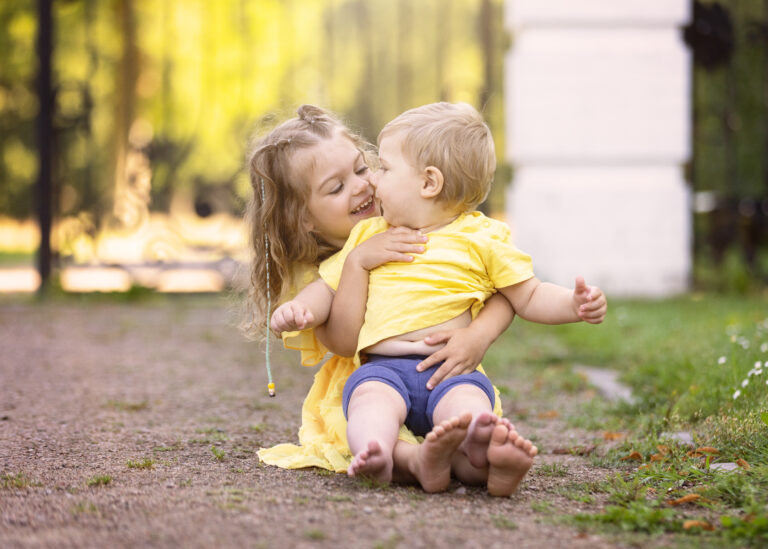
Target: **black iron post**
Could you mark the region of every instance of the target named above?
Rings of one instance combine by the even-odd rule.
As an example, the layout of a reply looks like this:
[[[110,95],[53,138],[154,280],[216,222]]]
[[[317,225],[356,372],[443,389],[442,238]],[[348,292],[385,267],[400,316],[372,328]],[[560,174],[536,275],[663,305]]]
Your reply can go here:
[[[52,200],[53,112],[53,98],[51,77],[52,38],[53,32],[52,9],[52,0],[38,0],[37,5],[38,18],[37,51],[38,61],[37,92],[39,103],[39,111],[37,119],[37,140],[39,159],[39,169],[37,187],[37,210],[41,238],[37,258],[37,266],[41,281],[39,293],[44,294],[48,286],[51,272],[51,247],[50,238],[52,222]]]

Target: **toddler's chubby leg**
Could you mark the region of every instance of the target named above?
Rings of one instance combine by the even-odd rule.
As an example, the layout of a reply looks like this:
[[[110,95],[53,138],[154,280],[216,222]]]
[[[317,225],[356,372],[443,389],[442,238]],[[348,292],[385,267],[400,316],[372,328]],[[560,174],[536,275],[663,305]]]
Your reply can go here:
[[[519,435],[516,430],[505,425],[499,424],[494,427],[487,450],[488,470],[488,478],[487,485],[489,493],[494,496],[509,496],[516,490],[519,484],[533,464],[533,460],[538,452],[537,448],[528,440]]]
[[[393,453],[398,436],[399,429],[406,417],[406,405],[401,395],[392,387],[385,383],[377,381],[367,381],[357,386],[352,393],[347,410],[347,436],[349,445],[354,457],[347,472],[350,477],[362,476],[381,482],[388,482],[392,481]]]

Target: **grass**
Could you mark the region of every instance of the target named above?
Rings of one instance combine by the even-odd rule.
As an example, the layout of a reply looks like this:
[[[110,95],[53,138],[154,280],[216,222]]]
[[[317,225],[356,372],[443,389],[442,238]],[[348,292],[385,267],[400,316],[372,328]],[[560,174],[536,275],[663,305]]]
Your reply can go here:
[[[91,487],[94,486],[101,486],[110,484],[113,480],[112,476],[108,475],[99,475],[91,477],[87,481],[87,486]]]
[[[154,468],[156,461],[150,458],[146,458],[137,461],[129,460],[126,464],[126,466],[131,469],[150,469]]]
[[[660,301],[611,301],[608,319],[601,325],[542,326],[518,321],[488,352],[484,364],[492,377],[518,375],[536,380],[532,389],[545,396],[584,391],[584,383],[572,374],[574,365],[604,367],[618,371],[623,382],[631,387],[636,402],[612,404],[597,397],[566,419],[572,425],[597,431],[620,431],[627,436],[609,452],[593,456],[593,464],[621,471],[600,486],[584,491],[565,489],[562,496],[589,504],[595,491],[605,493],[606,506],[591,513],[574,514],[574,520],[582,527],[648,534],[668,533],[678,536],[704,536],[723,545],[758,545],[768,542],[768,311],[768,294],[748,297],[695,295]],[[671,438],[668,434],[685,430],[693,435],[694,449]],[[539,465],[534,472],[547,476],[560,476],[568,471]],[[737,470],[728,472],[711,467],[719,463],[739,463]],[[517,406],[525,407],[525,394],[516,396]]]
[[[129,401],[113,400],[109,400],[106,404],[107,407],[122,411],[134,412],[141,411],[145,410],[149,408],[149,404],[148,400],[137,401],[135,402]]]
[[[23,472],[19,472],[15,474],[4,473],[0,475],[0,488],[5,489],[25,489],[31,486],[35,486],[40,485],[31,481],[27,475]]]

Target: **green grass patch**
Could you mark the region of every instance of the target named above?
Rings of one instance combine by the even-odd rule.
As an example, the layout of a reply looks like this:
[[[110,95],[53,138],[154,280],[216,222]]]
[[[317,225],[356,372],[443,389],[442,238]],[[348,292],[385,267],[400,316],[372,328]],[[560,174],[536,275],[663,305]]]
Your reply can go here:
[[[98,475],[92,477],[88,479],[86,483],[88,487],[99,486],[104,486],[110,484],[113,480],[112,476],[108,475]]]
[[[135,461],[129,460],[126,464],[127,467],[131,469],[153,469],[156,462],[153,458],[143,458],[145,459]]]
[[[39,483],[34,482],[23,472],[19,472],[15,474],[6,473],[0,474],[0,488],[5,489],[25,489],[32,486],[39,486]]]
[[[123,411],[134,412],[141,411],[145,410],[149,408],[149,403],[147,399],[140,401],[133,401],[111,400],[107,401],[106,406],[113,409]]]
[[[575,515],[579,524],[649,535],[665,532],[676,537],[705,536],[721,544],[764,545],[768,519],[768,293],[746,297],[696,294],[662,301],[611,301],[607,320],[599,326],[580,324],[545,326],[517,321],[487,354],[484,363],[491,376],[512,387],[516,377],[534,380],[533,388],[538,398],[555,398],[564,393],[584,394],[588,386],[572,372],[576,364],[614,369],[633,392],[634,403],[611,403],[597,396],[565,419],[570,425],[599,432],[620,430],[627,438],[607,452],[598,451],[590,458],[593,464],[620,472],[589,492],[565,487],[557,492],[571,500],[592,503],[592,493],[604,492],[608,507],[595,513]],[[669,433],[686,430],[693,436],[693,447],[673,440]],[[559,471],[536,467],[536,473],[556,477]],[[725,463],[741,465],[733,472],[717,468]]]
[[[226,457],[226,452],[212,445],[210,448],[211,452],[216,460],[219,461],[224,461]]]
[[[544,476],[557,477],[562,477],[567,476],[568,472],[568,467],[557,463],[550,464],[543,464],[536,467],[535,470],[536,474]]]
[[[321,541],[326,539],[326,534],[324,531],[317,529],[309,529],[304,532],[304,537],[309,540],[314,541]]]
[[[494,514],[490,516],[492,524],[497,528],[502,529],[514,530],[518,528],[517,524],[509,518],[503,515]]]

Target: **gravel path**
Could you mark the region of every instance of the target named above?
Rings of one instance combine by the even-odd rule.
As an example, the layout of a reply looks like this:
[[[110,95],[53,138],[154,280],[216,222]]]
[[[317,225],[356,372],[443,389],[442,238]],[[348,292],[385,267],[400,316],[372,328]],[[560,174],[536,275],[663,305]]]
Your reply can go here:
[[[583,394],[548,402],[526,402],[531,421],[515,423],[526,436],[534,432],[543,452],[520,491],[511,498],[491,498],[480,489],[453,484],[447,493],[429,496],[412,487],[373,488],[338,474],[315,470],[288,471],[259,465],[254,452],[260,447],[295,439],[302,398],[311,384],[313,369],[299,367],[295,355],[280,351],[272,358],[279,394],[274,400],[266,397],[262,350],[241,338],[224,298],[167,298],[156,302],[123,304],[104,301],[32,304],[6,298],[0,304],[0,547],[350,547],[587,547],[592,548],[626,546],[626,541],[582,533],[556,518],[589,507],[560,494],[571,485],[603,479],[612,472],[591,466],[588,458],[550,453],[553,448],[588,444],[601,434],[574,431],[547,411],[557,407],[562,418]],[[496,380],[523,388],[530,380]]]

